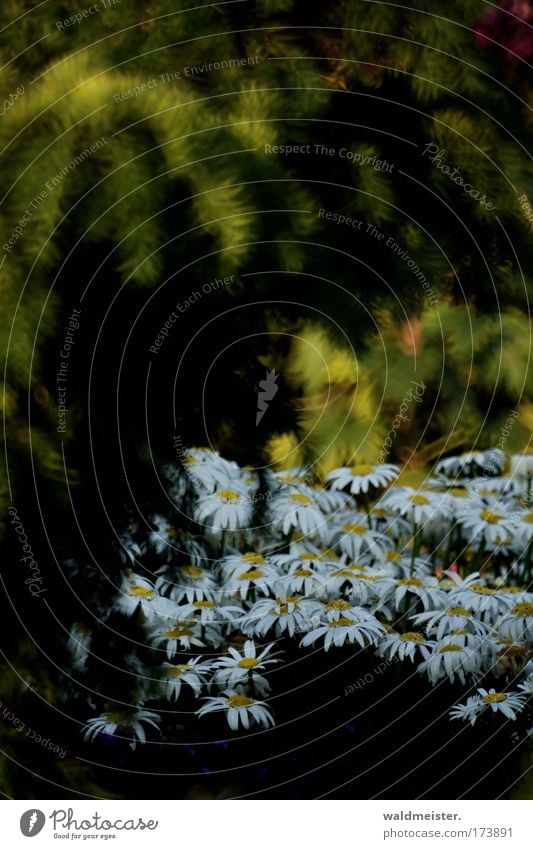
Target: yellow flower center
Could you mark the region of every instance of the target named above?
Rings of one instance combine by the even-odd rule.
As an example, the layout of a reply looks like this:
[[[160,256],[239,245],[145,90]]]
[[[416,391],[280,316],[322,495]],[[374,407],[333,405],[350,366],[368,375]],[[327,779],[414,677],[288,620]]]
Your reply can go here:
[[[349,523],[344,525],[343,531],[350,533],[364,534],[368,531],[364,526],[357,524],[351,524]]]
[[[191,456],[184,456],[182,460],[183,464],[187,466],[191,466],[197,463],[197,459],[195,457]]]
[[[252,563],[256,565],[265,564],[265,559],[262,555],[251,552],[247,552],[243,555],[242,559],[247,562]]]
[[[391,550],[387,552],[387,560],[390,562],[396,562],[400,560],[401,560],[401,555],[397,552]]]
[[[383,508],[373,507],[370,511],[370,513],[378,518],[382,518],[387,516],[388,515],[387,510]]]
[[[236,502],[241,500],[241,495],[235,491],[222,489],[224,490],[218,490],[217,495],[218,497],[227,502]]]
[[[317,561],[322,559],[322,556],[313,554],[313,553],[306,552],[299,555],[298,554],[298,559],[303,560],[308,560],[310,561],[317,560]]]
[[[438,653],[445,653],[462,651],[464,649],[460,646],[455,644],[451,644],[442,647],[438,649]]]
[[[303,577],[311,576],[313,574],[311,570],[305,569],[299,569],[292,572],[293,577],[294,576]]]
[[[104,714],[105,719],[107,723],[119,723],[128,722],[131,718],[126,712],[116,711]]]
[[[480,518],[484,521],[491,524],[496,524],[500,522],[504,517],[500,514],[496,513],[494,510],[488,509],[489,510],[484,510],[480,512]]]
[[[328,627],[350,627],[357,624],[355,620],[344,617],[341,617],[328,623]]]
[[[190,629],[181,627],[176,627],[165,632],[165,636],[170,639],[173,639],[186,636],[191,636],[192,632]]]
[[[533,617],[533,603],[523,602],[516,605],[512,608],[511,613],[516,616],[527,617]]]
[[[201,601],[197,601],[193,602],[193,606],[199,609],[215,608],[215,603],[211,601],[207,601],[203,600]]]
[[[228,698],[227,703],[228,708],[241,708],[250,706],[253,702],[252,699],[242,694],[237,694]]]
[[[407,578],[403,579],[398,579],[397,583],[401,585],[423,587],[423,583],[420,579],[416,578]]]
[[[164,674],[169,677],[180,677],[186,670],[193,669],[193,665],[189,664],[180,664],[175,666],[169,667],[164,668]]]
[[[346,568],[344,569],[340,569],[333,573],[334,578],[335,577],[342,577],[344,576],[352,578],[353,576],[350,570],[351,569]]]
[[[471,617],[472,614],[466,609],[462,607],[448,607],[445,612],[449,615],[458,616]]]
[[[498,693],[489,693],[483,696],[482,700],[487,703],[500,703],[506,701],[507,697],[505,693]]]
[[[347,601],[343,599],[336,599],[329,601],[326,605],[327,609],[340,610],[346,610],[351,608],[351,604]]]
[[[409,496],[409,500],[413,503],[421,505],[425,505],[430,504],[430,503],[429,499],[425,496],[417,494]]]
[[[468,495],[468,491],[464,488],[457,487],[449,489],[449,492],[452,496],[457,497],[467,497]]]
[[[249,570],[242,573],[238,576],[239,580],[252,580],[260,578],[264,576],[264,572],[258,568],[254,570]]]
[[[418,643],[425,643],[425,638],[421,633],[415,632],[406,632],[400,635],[400,639],[403,641]]]
[[[488,588],[482,585],[477,583],[470,584],[470,589],[479,594],[486,595],[494,595],[496,592],[496,590]]]
[[[204,570],[194,565],[190,565],[183,568],[183,572],[189,577],[194,578],[201,578],[204,574]]]
[[[293,502],[300,504],[312,504],[313,502],[312,498],[303,494],[297,493],[293,493],[290,497]]]
[[[371,473],[373,469],[372,465],[366,464],[358,464],[360,465],[355,465],[351,467],[350,471],[352,475],[367,475]]]
[[[237,665],[238,667],[246,669],[250,669],[256,666],[259,662],[257,658],[252,657],[248,658],[244,658],[239,661]]]
[[[144,597],[148,598],[154,596],[155,592],[148,588],[137,585],[129,587],[128,592],[130,595],[138,597]]]
[[[522,521],[526,522],[527,523],[533,523],[533,513],[527,513],[522,517]]]

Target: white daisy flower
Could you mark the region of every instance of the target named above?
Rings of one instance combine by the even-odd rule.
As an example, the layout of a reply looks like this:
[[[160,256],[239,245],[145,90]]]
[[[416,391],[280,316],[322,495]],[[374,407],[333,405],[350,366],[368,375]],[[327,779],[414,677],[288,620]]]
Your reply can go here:
[[[172,625],[153,629],[148,636],[150,643],[156,647],[165,646],[168,659],[171,660],[178,651],[188,651],[193,647],[205,647],[206,642],[214,646],[221,644],[222,640],[218,631],[211,626],[205,626],[202,640],[200,627],[190,620],[185,621],[179,620]]]
[[[472,612],[462,607],[452,607],[441,610],[424,612],[413,616],[411,618],[416,626],[424,626],[428,634],[435,634],[438,640],[442,639],[445,635],[453,631],[465,629],[470,632],[482,637],[487,636],[490,630],[488,625],[474,617]]]
[[[344,524],[337,530],[334,538],[341,551],[345,554],[352,560],[358,560],[366,555],[372,555],[378,558],[382,558],[387,545],[391,543],[381,534],[369,528],[366,522],[366,517],[361,514],[355,514],[354,520]]]
[[[225,687],[247,682],[262,695],[266,695],[270,689],[267,679],[257,673],[265,670],[266,666],[281,662],[270,654],[274,644],[267,645],[258,655],[254,641],[246,640],[242,654],[233,647],[229,645],[228,650],[229,657],[222,657],[214,661],[213,666],[216,670],[212,683]]]
[[[248,494],[243,490],[238,491],[234,488],[221,488],[212,493],[203,496],[199,498],[195,507],[195,520],[202,525],[208,519],[208,529],[216,534],[226,530],[234,531],[248,528],[252,518],[252,502]]]
[[[512,539],[514,530],[512,517],[507,514],[504,506],[500,499],[499,506],[483,509],[468,509],[461,511],[457,514],[457,520],[465,535],[472,541],[482,541],[493,544],[499,544],[510,538]]]
[[[494,714],[499,712],[509,719],[516,720],[516,714],[523,710],[527,698],[521,694],[513,692],[498,692],[493,688],[488,691],[482,688],[477,688],[478,695],[468,699],[466,705],[456,705],[449,714],[452,719],[459,719],[468,720],[473,725],[481,713],[490,708]]]
[[[518,684],[518,688],[528,697],[533,695],[533,675],[529,675],[525,680]]]
[[[341,647],[346,643],[352,644],[356,643],[365,648],[370,645],[376,645],[385,633],[385,628],[378,620],[365,610],[364,615],[359,618],[351,615],[347,615],[334,618],[316,627],[304,636],[300,643],[301,647],[312,645],[320,639],[324,637],[324,651],[328,651],[331,646]]]
[[[190,603],[196,600],[213,600],[218,589],[217,585],[210,572],[194,563],[177,568],[166,565],[156,572],[158,576],[155,583],[156,590],[163,594],[168,592],[171,599],[177,603],[181,602],[185,597]]]
[[[219,487],[224,487],[228,480],[236,477],[240,470],[236,464],[226,460],[216,452],[203,448],[197,449],[191,448],[182,452],[180,456],[184,477],[198,495],[212,492]]]
[[[435,521],[452,516],[453,505],[447,493],[438,493],[428,489],[421,491],[405,486],[403,487],[395,487],[387,491],[377,505],[409,520],[416,525],[419,526],[431,521]]]
[[[516,542],[519,549],[524,548],[524,549],[530,544],[533,539],[533,512],[529,511],[524,511],[519,514],[517,523],[516,524]]]
[[[244,571],[258,567],[260,568],[271,562],[264,554],[255,550],[242,553],[237,552],[228,554],[220,560],[218,567],[220,578],[224,581],[234,576],[235,573],[241,573]]]
[[[275,633],[278,637],[286,633],[291,637],[297,632],[307,631],[319,620],[322,609],[322,605],[318,602],[310,600],[294,595],[287,595],[280,584],[276,588],[277,595],[276,599],[264,599],[255,603],[248,613],[239,623],[240,628],[245,634],[263,636],[273,627],[275,627]]]
[[[368,464],[360,464],[349,467],[340,467],[333,470],[326,476],[326,481],[329,482],[332,490],[341,490],[348,487],[351,494],[368,493],[371,488],[376,489],[386,487],[389,483],[397,478],[400,470],[398,466],[391,464],[372,465]]]
[[[407,658],[414,662],[417,658],[417,653],[421,653],[425,661],[430,655],[429,647],[433,645],[422,633],[416,632],[405,632],[401,634],[393,631],[389,631],[376,650],[377,656],[384,656],[391,660],[396,657],[402,661]]]
[[[131,710],[125,710],[109,711],[88,720],[84,727],[84,740],[94,742],[97,736],[102,733],[119,737],[125,737],[130,740],[129,745],[134,751],[138,740],[143,744],[146,740],[146,735],[142,723],[146,723],[159,730],[156,722],[160,722],[160,715],[154,712],[138,708]]]
[[[437,474],[441,473],[449,477],[455,477],[459,475],[468,476],[472,476],[476,473],[481,472],[499,473],[503,468],[505,457],[504,453],[500,449],[495,448],[484,451],[466,452],[460,455],[449,457],[439,461],[434,468]]]
[[[464,721],[469,721],[471,725],[474,725],[476,720],[485,708],[484,704],[479,696],[469,696],[465,704],[458,704],[452,707],[449,713],[450,719],[458,719]]]
[[[446,596],[435,578],[426,578],[410,577],[406,578],[395,579],[393,584],[383,596],[383,603],[393,602],[396,610],[398,611],[402,608],[405,600],[409,609],[418,600],[422,603],[424,610],[441,608],[445,601]]]
[[[451,573],[447,573],[456,586],[450,591],[448,602],[450,606],[464,607],[485,620],[491,621],[498,615],[507,611],[512,603],[505,595],[497,589],[487,587],[478,573],[472,573],[462,580]]]
[[[458,639],[453,642],[449,637],[434,645],[430,656],[417,667],[417,671],[427,674],[430,681],[434,685],[442,678],[448,677],[452,684],[457,677],[461,683],[465,684],[465,675],[472,675],[479,671],[481,663],[481,656],[477,651],[464,645],[464,641]]]
[[[270,504],[270,512],[273,529],[286,535],[295,530],[305,535],[323,537],[325,531],[326,521],[325,517],[312,496],[299,492],[293,491],[291,492],[283,492],[273,498]]]
[[[325,586],[329,580],[322,566],[316,560],[310,561],[303,561],[303,563],[295,562],[290,566],[287,575],[283,576],[282,583],[287,594],[301,594],[308,597],[316,595],[323,592]]]
[[[225,592],[229,595],[236,595],[244,600],[250,597],[254,602],[256,593],[267,596],[272,594],[272,589],[277,580],[279,580],[279,574],[275,568],[265,562],[263,565],[257,566],[250,565],[242,571],[235,571],[232,576],[227,579],[224,586]]]
[[[275,724],[272,716],[265,702],[254,699],[246,695],[238,689],[233,690],[228,689],[219,697],[207,697],[203,706],[196,712],[200,717],[212,712],[225,711],[228,724],[232,730],[237,731],[241,724],[246,730],[252,725],[257,724],[267,728]]]
[[[148,621],[157,616],[173,618],[176,614],[176,604],[169,599],[159,595],[150,581],[138,575],[130,573],[123,581],[120,590],[120,594],[115,601],[115,608],[126,615],[131,616],[139,607]]]
[[[187,684],[193,691],[197,697],[205,683],[205,677],[211,668],[211,663],[204,661],[199,657],[191,658],[186,664],[174,664],[163,662],[160,672],[164,691],[167,698],[178,699],[182,688],[182,684]]]
[[[524,601],[514,605],[503,617],[500,622],[498,627],[500,636],[505,639],[516,640],[523,640],[533,643],[533,602]]]

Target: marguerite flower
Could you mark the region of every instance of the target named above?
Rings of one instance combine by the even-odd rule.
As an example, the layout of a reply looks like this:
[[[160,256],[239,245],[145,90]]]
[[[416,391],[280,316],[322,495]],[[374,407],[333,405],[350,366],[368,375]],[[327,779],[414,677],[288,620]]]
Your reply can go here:
[[[175,617],[176,606],[171,600],[159,595],[150,581],[138,575],[130,573],[124,579],[120,589],[120,593],[115,602],[115,608],[126,615],[132,615],[139,607],[147,620],[152,620],[155,616],[168,617]]]
[[[514,530],[512,518],[508,516],[501,500],[499,506],[495,507],[478,509],[465,509],[457,513],[457,520],[462,529],[464,534],[469,540],[478,542],[482,540],[487,543],[494,544],[500,544],[508,539],[512,539]]]
[[[338,529],[335,535],[339,549],[352,560],[357,560],[366,555],[371,555],[380,559],[390,542],[381,534],[369,528],[367,522],[366,517],[361,514],[354,514],[353,520],[345,523]]]
[[[407,658],[414,662],[419,651],[426,661],[429,656],[430,652],[428,647],[433,645],[422,633],[416,632],[410,632],[398,633],[394,631],[389,631],[378,647],[376,653],[379,656],[384,656],[391,660],[396,657],[403,661]]]
[[[195,518],[198,523],[202,524],[208,520],[208,526],[210,530],[216,533],[226,530],[234,531],[248,528],[251,521],[253,504],[247,492],[233,488],[220,488],[214,492],[203,496],[198,499],[195,510]]]
[[[533,602],[523,601],[513,606],[503,617],[499,625],[499,632],[502,638],[514,640],[524,640],[533,643]]]
[[[533,695],[533,674],[528,676],[525,680],[518,684],[518,688],[528,697]]]
[[[240,723],[246,729],[255,723],[266,728],[275,724],[272,716],[265,702],[256,700],[248,696],[239,689],[227,689],[220,697],[207,697],[197,713],[200,717],[212,712],[225,711],[228,724],[232,730],[237,731]]]
[[[415,625],[424,625],[428,634],[435,634],[438,640],[442,639],[445,635],[457,630],[465,629],[482,637],[487,635],[490,629],[488,625],[474,617],[472,612],[462,607],[455,607],[451,606],[443,610],[431,611],[418,614],[411,617]]]
[[[377,489],[385,487],[398,477],[400,470],[398,466],[391,464],[372,465],[368,464],[361,464],[348,467],[341,467],[333,470],[326,476],[326,481],[330,483],[332,490],[343,489],[347,487],[352,494],[368,493],[371,488]]]
[[[164,662],[160,670],[164,691],[167,698],[173,698],[177,700],[181,692],[182,684],[187,684],[193,691],[197,697],[205,683],[205,678],[211,667],[211,663],[204,661],[199,657],[196,657],[183,664],[173,664]]]
[[[477,688],[478,695],[468,698],[466,705],[455,705],[450,714],[451,719],[460,719],[469,721],[473,725],[481,713],[485,712],[489,708],[495,713],[499,712],[509,719],[516,720],[516,714],[523,710],[527,698],[522,694],[511,692],[498,692],[493,688],[488,691],[482,688]]]
[[[229,595],[236,595],[245,601],[250,595],[253,602],[256,593],[263,595],[269,595],[275,582],[279,579],[279,575],[275,568],[265,562],[261,565],[256,566],[250,565],[240,571],[235,571],[232,576],[227,579],[224,586],[225,592]]]
[[[276,587],[277,599],[264,599],[255,603],[248,613],[239,623],[241,629],[245,634],[263,636],[274,626],[276,636],[282,636],[285,632],[291,637],[298,631],[307,631],[319,620],[322,609],[322,605],[318,602],[306,599],[300,596],[287,595],[281,584]]]
[[[449,637],[434,644],[431,654],[417,668],[420,673],[426,673],[434,686],[441,678],[448,677],[452,684],[456,677],[465,685],[465,676],[475,674],[479,670],[481,663],[481,655],[475,650],[464,645],[464,641]]]
[[[268,666],[280,662],[270,654],[274,644],[267,645],[258,655],[254,641],[246,640],[242,654],[232,646],[228,647],[228,656],[214,660],[213,667],[217,670],[213,678],[213,683],[223,686],[232,686],[240,683],[249,682],[251,687],[255,687],[262,696],[268,693],[270,688],[267,680],[258,673]]]
[[[128,710],[107,711],[99,716],[88,720],[84,727],[84,740],[94,742],[96,737],[100,734],[105,734],[128,739],[130,748],[135,749],[138,740],[143,744],[146,740],[146,735],[142,723],[146,723],[159,730],[157,724],[160,720],[160,716],[155,712],[139,708]]]
[[[283,491],[272,499],[270,506],[270,513],[273,530],[280,531],[285,535],[295,530],[305,535],[323,537],[325,531],[326,519],[312,496],[295,490],[288,492]]]
[[[402,487],[395,487],[387,491],[380,501],[379,506],[407,519],[418,526],[430,521],[434,521],[451,516],[453,507],[449,497],[446,493],[438,493],[432,490],[417,490],[407,486]]]
[[[150,642],[156,647],[164,646],[169,660],[180,650],[188,651],[193,647],[205,647],[205,642],[217,647],[223,640],[217,630],[211,626],[204,626],[202,640],[200,627],[190,620],[179,620],[173,624],[153,629],[148,636]]]
[[[351,644],[357,643],[363,648],[372,645],[376,645],[385,633],[385,628],[377,619],[366,611],[359,609],[363,615],[353,615],[352,611],[346,611],[346,615],[331,619],[315,628],[305,635],[301,641],[300,646],[308,646],[313,644],[324,636],[324,651],[328,651],[331,646],[340,647],[347,643]]]
[[[211,574],[205,569],[192,563],[175,569],[167,565],[158,570],[155,588],[162,593],[169,591],[170,598],[179,604],[185,597],[190,603],[196,600],[213,600],[217,591],[217,585]]]

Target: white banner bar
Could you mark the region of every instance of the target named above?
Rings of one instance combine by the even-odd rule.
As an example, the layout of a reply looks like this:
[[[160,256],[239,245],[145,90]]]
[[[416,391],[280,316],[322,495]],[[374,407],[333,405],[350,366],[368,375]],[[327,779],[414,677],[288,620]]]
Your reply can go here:
[[[334,841],[348,849],[384,847],[433,847],[437,849],[448,847],[530,849],[533,844],[532,827],[533,801],[431,801],[417,802],[395,801],[215,801],[149,800],[127,801],[45,801],[4,801],[0,808],[2,846],[9,848],[29,845],[29,840],[35,838],[34,848],[56,846],[67,840],[80,844],[107,845],[124,847],[153,846],[162,849],[184,845],[189,847],[231,849],[243,842],[252,849],[288,849],[293,846],[308,849],[323,849]]]

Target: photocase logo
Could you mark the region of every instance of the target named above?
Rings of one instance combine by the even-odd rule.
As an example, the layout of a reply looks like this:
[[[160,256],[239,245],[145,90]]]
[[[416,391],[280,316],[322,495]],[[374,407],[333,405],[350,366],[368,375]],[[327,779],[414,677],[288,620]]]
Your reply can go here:
[[[279,388],[276,382],[279,376],[274,369],[266,372],[266,378],[259,382],[258,401],[256,419],[256,426],[258,426],[269,406],[269,402],[271,402],[277,393]]]
[[[31,809],[22,814],[20,821],[20,828],[23,835],[27,837],[33,837],[40,833],[45,824],[46,819],[44,813],[37,809]]]

